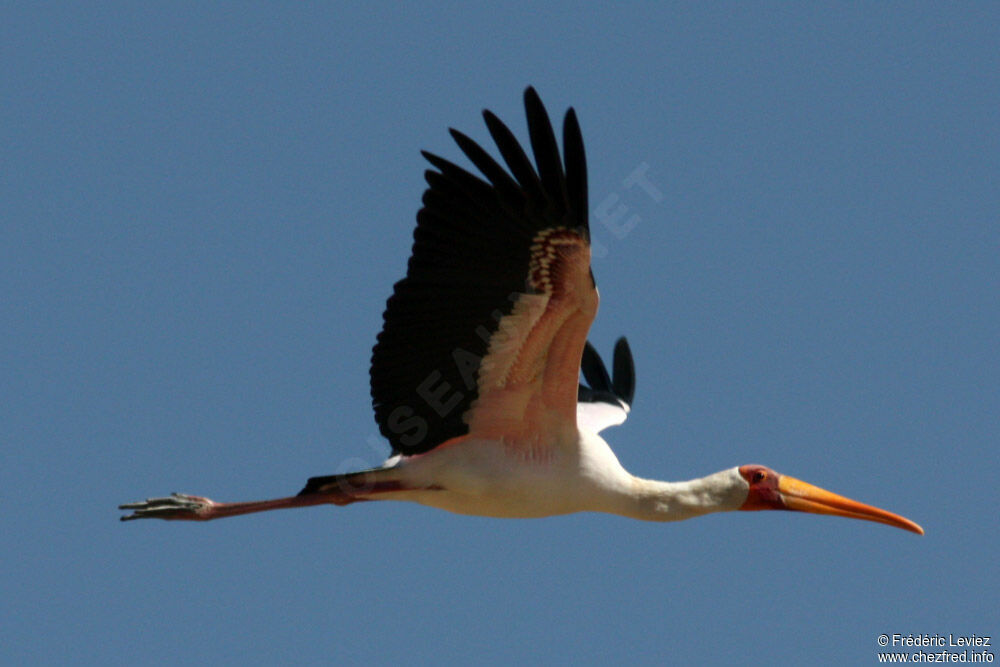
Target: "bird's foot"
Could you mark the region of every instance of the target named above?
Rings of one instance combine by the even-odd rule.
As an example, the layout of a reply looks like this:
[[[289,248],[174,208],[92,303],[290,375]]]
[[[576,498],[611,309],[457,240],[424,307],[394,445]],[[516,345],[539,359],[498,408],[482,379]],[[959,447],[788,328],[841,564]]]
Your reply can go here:
[[[133,510],[132,514],[120,517],[121,522],[137,519],[154,518],[168,520],[206,520],[211,518],[212,509],[217,503],[207,498],[177,493],[172,493],[169,497],[152,498],[138,502],[120,505],[119,510]]]

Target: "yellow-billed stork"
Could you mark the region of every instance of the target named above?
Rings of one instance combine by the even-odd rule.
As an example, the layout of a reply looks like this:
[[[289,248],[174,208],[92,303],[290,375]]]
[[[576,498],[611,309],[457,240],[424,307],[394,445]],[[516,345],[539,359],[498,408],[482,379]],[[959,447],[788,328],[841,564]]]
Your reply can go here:
[[[182,493],[119,506],[133,519],[206,520],[274,509],[375,500],[406,500],[459,513],[499,517],[540,517],[585,511],[606,512],[649,521],[681,520],[717,511],[782,509],[866,519],[922,534],[922,527],[903,517],[835,494],[758,465],[743,465],[689,481],[663,482],[636,477],[625,470],[599,432],[626,419],[636,384],[631,353],[624,337],[615,346],[611,376],[586,338],[598,307],[598,295],[590,265],[587,180],[583,140],[574,110],[568,110],[564,120],[562,157],[547,112],[533,88],[527,88],[524,98],[534,165],[509,129],[488,110],[482,115],[507,169],[470,138],[454,129],[450,134],[486,180],[432,153],[422,153],[431,164],[406,276],[395,285],[372,356],[370,380],[376,422],[393,451],[380,468],[310,479],[297,496],[262,501],[223,503]],[[581,367],[587,384],[578,384]]]

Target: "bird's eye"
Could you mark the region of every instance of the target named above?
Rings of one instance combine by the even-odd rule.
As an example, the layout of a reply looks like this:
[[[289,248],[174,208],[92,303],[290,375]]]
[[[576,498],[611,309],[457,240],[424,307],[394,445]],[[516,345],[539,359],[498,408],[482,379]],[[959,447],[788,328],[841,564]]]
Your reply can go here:
[[[757,470],[759,471],[755,471],[752,477],[752,481],[754,484],[758,484],[766,479],[766,472]]]

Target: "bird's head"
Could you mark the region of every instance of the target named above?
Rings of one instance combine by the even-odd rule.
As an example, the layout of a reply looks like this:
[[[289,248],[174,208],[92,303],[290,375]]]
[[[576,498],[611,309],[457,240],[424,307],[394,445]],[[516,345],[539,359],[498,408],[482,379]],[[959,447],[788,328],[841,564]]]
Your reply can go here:
[[[765,466],[752,464],[739,467],[739,473],[749,486],[748,495],[740,510],[787,510],[832,515],[878,522],[923,535],[924,531],[919,525],[899,515],[849,499],[789,476],[781,474]]]

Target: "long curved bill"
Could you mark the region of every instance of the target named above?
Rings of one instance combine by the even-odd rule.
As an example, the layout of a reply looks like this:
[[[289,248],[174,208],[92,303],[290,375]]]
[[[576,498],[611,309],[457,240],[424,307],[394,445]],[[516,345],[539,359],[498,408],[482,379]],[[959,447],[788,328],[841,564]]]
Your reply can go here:
[[[777,484],[786,508],[790,510],[868,520],[893,526],[922,535],[924,531],[921,526],[899,515],[849,499],[789,476],[781,475]]]

